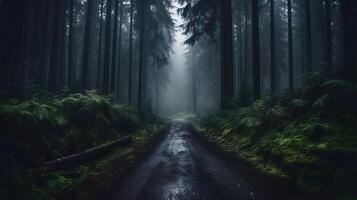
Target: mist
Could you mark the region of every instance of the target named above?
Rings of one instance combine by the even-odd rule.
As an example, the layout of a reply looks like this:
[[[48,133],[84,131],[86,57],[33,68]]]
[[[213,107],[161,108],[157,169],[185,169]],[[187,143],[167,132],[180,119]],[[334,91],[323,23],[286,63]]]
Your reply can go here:
[[[178,26],[184,22],[181,16],[177,14],[176,7],[171,10],[172,19],[173,18],[176,26],[174,36],[175,41],[172,46],[172,52],[169,59],[168,72],[168,81],[166,85],[163,90],[161,97],[162,108],[159,113],[162,115],[173,115],[173,114],[189,112],[191,111],[192,103],[189,99],[192,98],[190,93],[189,76],[189,72],[186,64],[187,58],[187,47],[184,43],[186,37],[183,32]],[[174,6],[179,6],[176,2]]]

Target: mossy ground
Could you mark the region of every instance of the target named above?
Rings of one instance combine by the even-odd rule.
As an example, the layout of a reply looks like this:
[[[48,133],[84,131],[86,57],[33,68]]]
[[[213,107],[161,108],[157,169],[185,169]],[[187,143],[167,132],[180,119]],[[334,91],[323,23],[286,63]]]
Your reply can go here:
[[[208,140],[226,151],[232,152],[251,164],[262,173],[270,176],[286,178],[308,191],[325,192],[338,199],[357,199],[357,174],[356,170],[357,158],[357,130],[356,126],[357,88],[355,84],[339,80],[332,80],[311,86],[295,93],[274,99],[270,98],[256,101],[249,106],[241,107],[232,101],[226,109],[201,120],[199,124],[199,132],[206,136]]]

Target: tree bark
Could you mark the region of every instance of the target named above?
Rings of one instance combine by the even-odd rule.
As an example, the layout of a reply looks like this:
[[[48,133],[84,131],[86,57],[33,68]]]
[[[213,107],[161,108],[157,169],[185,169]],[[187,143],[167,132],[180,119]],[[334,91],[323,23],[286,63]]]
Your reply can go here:
[[[271,95],[275,95],[276,91],[276,61],[275,42],[275,0],[270,0],[270,52],[271,50],[270,55],[270,68],[271,80],[270,84],[271,88]]]
[[[311,32],[311,9],[310,0],[305,0],[305,17],[306,35],[306,62],[307,60],[306,67],[306,72],[310,72],[313,70],[312,57],[312,51]]]
[[[287,0],[288,6],[288,44],[289,63],[289,90],[292,91],[294,90],[294,71],[293,48],[293,39],[292,20],[292,4],[291,0]]]
[[[61,18],[62,6],[63,2],[61,1],[55,1],[55,8],[53,25],[52,36],[52,40],[48,42],[52,43],[51,48],[50,58],[49,63],[49,67],[48,65],[49,70],[48,89],[51,91],[55,91],[59,89],[59,55],[58,57],[59,51],[59,38],[60,34]]]
[[[103,90],[104,94],[109,94],[110,92],[110,87],[109,89],[110,83],[110,78],[111,58],[111,35],[112,13],[112,1],[114,0],[107,0],[106,20],[105,40],[104,49],[104,66],[103,85]]]
[[[138,94],[138,99],[137,101],[139,110],[142,111],[143,107],[143,95],[144,85],[143,81],[144,71],[144,43],[145,21],[144,22],[145,16],[145,9],[146,9],[145,5],[145,1],[142,1],[141,3],[141,7],[140,12],[141,10],[140,29],[140,47],[139,60],[139,67]]]
[[[82,63],[80,76],[81,76],[80,82],[81,84],[81,91],[83,91],[89,88],[88,85],[88,71],[90,64],[90,58],[92,35],[92,27],[93,23],[92,22],[93,16],[93,12],[95,5],[95,1],[93,0],[88,0],[87,3],[87,7],[85,23],[85,27],[83,43]]]
[[[118,61],[117,72],[118,70],[117,76],[118,74],[117,83],[117,87],[119,92],[120,92],[121,80],[121,61],[122,43],[122,34],[123,16],[123,11],[124,9],[123,0],[120,0],[120,16],[119,29],[119,33],[118,50]],[[118,97],[118,101],[120,98],[120,94]]]
[[[333,73],[332,72],[332,40],[331,21],[331,9],[330,11],[331,5],[331,0],[325,0],[325,4],[326,22],[326,72],[329,74]]]
[[[97,84],[97,90],[102,90],[101,77],[101,73],[102,51],[102,42],[103,36],[102,38],[103,30],[103,16],[104,8],[103,10],[104,4],[104,0],[101,0],[100,5],[100,22],[99,39],[98,50],[97,73],[97,77],[96,82],[97,80],[96,86]]]
[[[221,1],[221,107],[225,98],[233,98],[234,94],[234,72],[233,51],[233,37],[232,30],[233,32],[232,25],[232,4],[231,0]]]
[[[73,51],[74,47],[74,12],[75,14],[74,4],[75,0],[68,0],[69,2],[69,16],[68,35],[69,33],[68,40],[68,75],[69,85],[72,89],[75,88],[76,74],[76,64],[75,66]]]
[[[342,8],[343,28],[343,35],[344,57],[344,64],[343,75],[345,79],[353,81],[356,81],[357,69],[357,36],[356,38],[357,32],[357,24],[356,20],[357,16],[357,1],[355,0],[345,0],[341,1]]]
[[[129,39],[129,64],[128,69],[129,67],[128,82],[128,102],[131,103],[132,103],[132,71],[133,63],[132,65],[133,60],[132,56],[133,38],[133,19],[134,9],[133,0],[130,0],[130,21],[129,26],[130,24]]]
[[[119,0],[114,0],[114,22],[113,20],[114,27],[113,44],[113,48],[112,53],[113,51],[112,62],[110,84],[110,93],[114,93],[115,91],[116,70],[117,66],[117,60],[118,62],[117,56],[118,38],[118,29],[119,23],[118,25],[119,9]]]
[[[253,48],[253,72],[254,98],[258,100],[261,96],[261,85],[260,58],[260,49],[259,22],[259,0],[252,0],[252,24],[253,32],[252,36]]]

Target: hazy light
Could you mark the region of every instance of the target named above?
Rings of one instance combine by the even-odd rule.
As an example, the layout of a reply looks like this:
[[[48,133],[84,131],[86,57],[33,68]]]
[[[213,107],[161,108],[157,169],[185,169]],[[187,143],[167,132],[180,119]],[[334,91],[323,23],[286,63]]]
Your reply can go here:
[[[163,108],[162,110],[163,114],[176,114],[182,112],[187,112],[189,108],[190,104],[189,97],[189,89],[187,85],[189,80],[185,64],[186,60],[185,54],[186,48],[184,42],[186,38],[181,29],[177,27],[175,33],[175,41],[173,45],[173,52],[170,59],[170,63],[169,82],[162,96],[162,103]],[[184,22],[180,15],[177,14],[176,8],[173,8],[171,12],[172,17],[175,18],[176,26],[183,24]],[[180,7],[179,6],[179,3],[175,2],[175,7]]]

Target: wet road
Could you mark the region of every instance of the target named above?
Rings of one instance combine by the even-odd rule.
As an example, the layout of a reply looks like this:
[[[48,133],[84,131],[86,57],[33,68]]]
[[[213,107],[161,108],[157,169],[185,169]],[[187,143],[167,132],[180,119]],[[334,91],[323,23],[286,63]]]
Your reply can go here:
[[[257,196],[251,185],[244,181],[237,171],[233,170],[228,163],[213,153],[200,143],[197,138],[192,135],[184,122],[173,122],[166,137],[151,154],[142,162],[124,182],[122,186],[113,191],[113,194],[109,194],[105,199],[122,200],[230,200],[243,200],[262,199]]]

